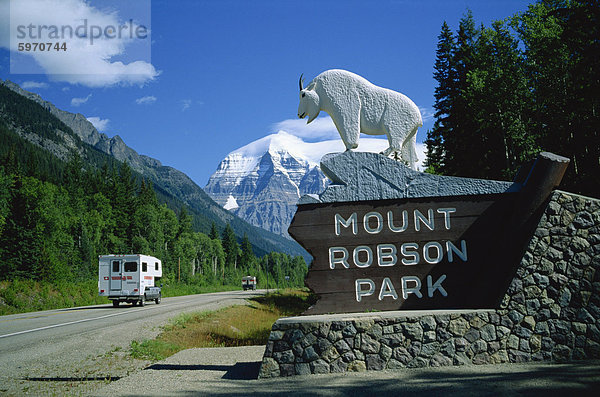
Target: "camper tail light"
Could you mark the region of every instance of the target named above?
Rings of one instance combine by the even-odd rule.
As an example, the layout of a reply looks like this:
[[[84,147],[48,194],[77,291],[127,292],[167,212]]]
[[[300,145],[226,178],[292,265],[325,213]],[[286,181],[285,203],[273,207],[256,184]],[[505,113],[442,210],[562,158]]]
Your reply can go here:
[[[104,290],[100,290],[100,293],[104,293],[106,291]]]
[[[137,292],[139,291],[139,290],[137,288],[132,291]]]

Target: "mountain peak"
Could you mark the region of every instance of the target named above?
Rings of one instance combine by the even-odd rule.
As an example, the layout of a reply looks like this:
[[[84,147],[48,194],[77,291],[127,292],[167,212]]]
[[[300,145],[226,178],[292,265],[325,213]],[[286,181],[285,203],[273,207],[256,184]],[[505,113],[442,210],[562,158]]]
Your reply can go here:
[[[300,138],[280,129],[277,133],[270,134],[253,142],[233,151],[228,155],[241,155],[244,157],[258,157],[268,152],[274,155],[278,155],[282,153],[288,154],[300,160],[301,159],[307,162],[313,167],[318,165],[321,157],[325,154],[323,150],[320,150],[318,144],[306,142]],[[340,145],[343,146],[340,140]]]
[[[318,165],[323,149],[315,149],[319,144],[305,142],[300,138],[285,131],[279,131],[259,139],[229,153],[207,183],[205,190],[214,200],[225,208],[253,224],[278,234],[288,236],[287,229],[295,211],[297,201],[301,195],[310,193],[317,194],[324,190],[328,180],[320,170]]]

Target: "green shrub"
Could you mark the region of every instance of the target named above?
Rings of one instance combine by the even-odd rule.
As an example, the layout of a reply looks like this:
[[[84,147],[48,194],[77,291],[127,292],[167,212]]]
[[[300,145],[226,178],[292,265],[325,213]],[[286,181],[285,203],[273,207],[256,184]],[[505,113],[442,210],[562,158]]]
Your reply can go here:
[[[14,314],[18,313],[56,309],[68,307],[110,303],[107,298],[98,296],[96,281],[89,281],[73,283],[65,282],[54,283],[37,281],[16,279],[12,281],[3,281],[0,285],[0,315]]]

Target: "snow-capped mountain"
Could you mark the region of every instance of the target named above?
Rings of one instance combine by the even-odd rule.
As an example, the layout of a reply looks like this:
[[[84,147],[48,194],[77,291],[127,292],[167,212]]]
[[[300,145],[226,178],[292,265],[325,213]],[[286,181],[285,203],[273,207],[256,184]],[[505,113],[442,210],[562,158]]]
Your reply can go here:
[[[316,142],[306,142],[299,138],[284,131],[269,135],[232,152],[220,163],[217,170],[210,178],[204,190],[219,204],[250,223],[281,235],[289,237],[287,230],[294,214],[299,197],[306,194],[320,194],[329,182],[319,167],[320,160],[326,153],[341,152],[345,150],[341,139]],[[380,152],[388,146],[385,139],[361,138],[359,150]]]

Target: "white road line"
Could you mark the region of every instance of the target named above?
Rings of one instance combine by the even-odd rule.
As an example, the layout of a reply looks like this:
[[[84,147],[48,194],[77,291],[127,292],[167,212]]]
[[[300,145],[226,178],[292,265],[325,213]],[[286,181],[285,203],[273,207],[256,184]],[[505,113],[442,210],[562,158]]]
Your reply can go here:
[[[58,324],[32,329],[21,331],[3,335],[0,335],[0,339],[13,336],[34,332],[69,325],[91,321],[105,318],[127,314],[143,310],[153,310],[150,308],[140,308],[137,310],[130,310],[117,313],[114,313],[102,316],[74,321]],[[167,306],[181,304],[186,304],[195,301],[193,300],[190,300],[182,302],[169,302],[171,303],[163,306]],[[207,302],[202,303],[210,303],[214,302],[212,299]]]
[[[86,322],[106,318],[130,313],[133,311],[129,310],[131,311],[110,314],[98,317],[92,318],[73,321],[65,323],[58,324],[32,329],[17,332],[3,335],[0,335],[0,339],[12,336],[38,331],[69,325]],[[139,309],[138,311],[143,309]]]

